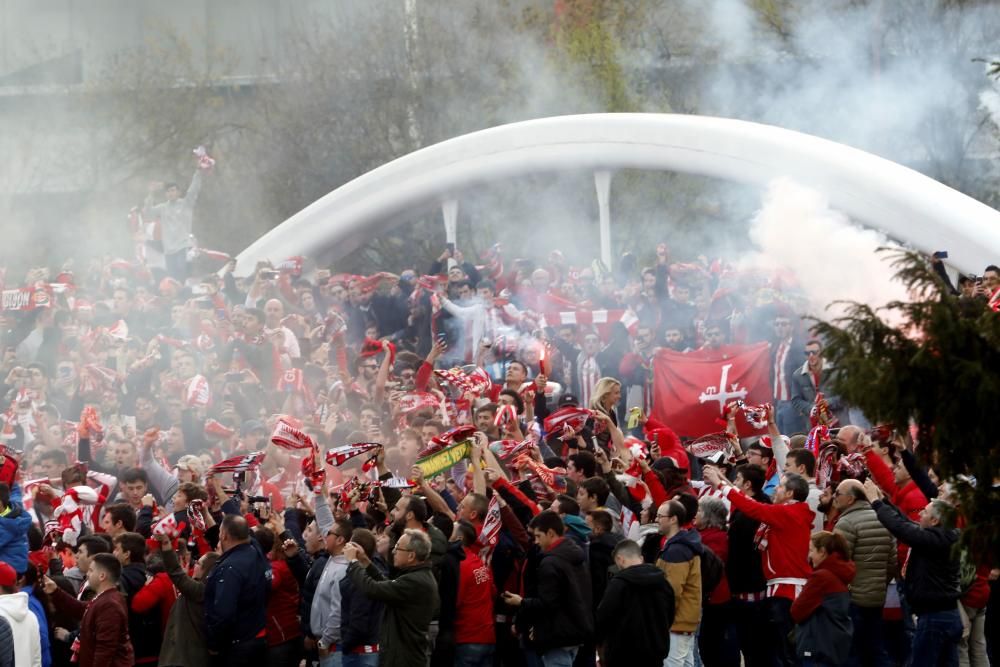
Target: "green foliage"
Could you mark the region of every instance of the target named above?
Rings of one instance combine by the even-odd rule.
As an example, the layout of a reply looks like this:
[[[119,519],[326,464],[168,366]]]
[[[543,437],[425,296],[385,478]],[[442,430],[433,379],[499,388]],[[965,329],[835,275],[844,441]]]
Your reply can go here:
[[[1000,433],[995,422],[1000,399],[1000,315],[985,308],[983,300],[960,298],[951,294],[923,256],[913,252],[898,253],[893,260],[897,275],[912,296],[911,301],[891,303],[880,309],[852,303],[844,316],[832,322],[818,322],[816,332],[828,341],[824,355],[840,370],[834,388],[842,398],[861,409],[875,423],[890,423],[904,429],[913,422],[918,432],[918,455],[944,478],[954,479],[959,475],[974,476],[978,482],[975,488],[963,483],[956,484],[969,525],[965,538],[977,554],[994,553],[1000,544],[1000,488],[996,484],[1000,467]]]

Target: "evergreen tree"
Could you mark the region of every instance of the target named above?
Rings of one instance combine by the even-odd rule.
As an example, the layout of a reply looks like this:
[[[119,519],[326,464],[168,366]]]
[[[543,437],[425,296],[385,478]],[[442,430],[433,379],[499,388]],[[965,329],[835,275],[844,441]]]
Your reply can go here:
[[[1000,544],[1000,400],[1000,315],[990,310],[982,298],[964,298],[953,294],[925,257],[915,252],[901,252],[893,257],[893,266],[912,298],[907,302],[893,302],[876,309],[857,303],[850,304],[846,315],[831,322],[818,322],[816,332],[828,342],[824,354],[839,371],[833,388],[844,400],[860,408],[873,423],[889,423],[904,431],[909,423],[916,426],[917,440],[915,452],[923,464],[932,466],[941,478],[953,480],[967,525],[963,541],[978,555],[995,555]]]

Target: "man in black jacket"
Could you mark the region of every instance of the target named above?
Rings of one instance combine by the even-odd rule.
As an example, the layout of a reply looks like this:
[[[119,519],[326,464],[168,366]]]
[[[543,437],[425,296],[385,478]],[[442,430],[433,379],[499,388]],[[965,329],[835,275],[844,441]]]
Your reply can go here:
[[[766,630],[761,609],[766,583],[761,564],[761,553],[756,544],[756,534],[761,523],[736,510],[732,510],[730,519],[729,540],[729,556],[726,566],[726,574],[733,598],[731,603],[735,617],[740,620],[736,625],[740,649],[747,667],[759,667],[770,664],[766,642]],[[767,473],[762,467],[754,465],[740,465],[735,470],[734,483],[744,494],[758,502],[770,504],[770,499],[763,491]]]
[[[603,665],[614,667],[618,665],[634,665],[638,667],[662,665],[669,651],[669,634],[664,630],[674,623],[675,599],[673,590],[660,569],[644,562],[640,547],[635,541],[625,540],[616,545],[613,553],[614,561],[620,571],[609,582],[597,611],[596,639],[603,644]]]
[[[339,583],[341,598],[341,647],[344,667],[361,666],[377,666],[379,662],[379,643],[384,605],[381,601],[367,597],[358,590],[350,577],[343,577]],[[352,541],[363,549],[366,556],[384,578],[388,578],[388,566],[376,552],[376,539],[373,533],[366,529],[355,529],[352,533]]]
[[[144,536],[134,532],[124,532],[113,538],[113,554],[122,566],[119,586],[124,596],[128,611],[129,636],[132,642],[136,664],[156,664],[162,641],[162,629],[158,612],[139,613],[132,611],[131,605],[134,597],[146,584],[147,574],[145,566],[146,544]]]
[[[591,582],[585,554],[575,542],[564,537],[565,527],[557,512],[547,510],[534,517],[529,525],[536,544],[543,551],[537,573],[537,596],[524,598],[511,592],[503,595],[504,602],[521,610],[527,616],[532,629],[533,644],[544,665],[571,665],[580,647],[593,635],[594,627],[591,599]]]
[[[205,593],[205,617],[209,652],[218,666],[237,667],[257,665],[267,648],[265,634],[267,598],[270,590],[272,574],[270,564],[250,537],[248,524],[241,515],[227,515],[221,524],[220,539],[223,554],[207,579]]]
[[[906,597],[917,619],[911,654],[913,666],[947,664],[958,664],[958,645],[964,628],[956,605],[960,595],[959,563],[952,550],[959,537],[959,531],[955,528],[956,512],[954,506],[940,499],[931,500],[921,512],[918,524],[908,519],[898,508],[882,499],[883,494],[872,479],[865,482],[865,492],[881,523],[901,542],[909,546],[910,550],[906,563],[903,567]]]

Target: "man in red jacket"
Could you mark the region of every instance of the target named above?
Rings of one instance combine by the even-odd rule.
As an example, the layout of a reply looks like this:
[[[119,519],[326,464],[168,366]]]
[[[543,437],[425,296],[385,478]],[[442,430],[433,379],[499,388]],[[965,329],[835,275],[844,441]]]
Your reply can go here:
[[[752,500],[736,490],[717,468],[705,467],[703,480],[714,487],[720,487],[733,508],[762,523],[758,533],[758,545],[763,554],[762,564],[767,583],[765,607],[768,611],[768,622],[771,628],[770,649],[781,664],[791,667],[796,659],[787,638],[794,625],[790,613],[791,604],[801,591],[811,570],[808,560],[808,554],[814,514],[806,502],[810,484],[802,477],[793,473],[785,474],[775,492],[773,504],[769,505]]]
[[[131,667],[134,662],[134,653],[128,630],[128,613],[124,597],[116,588],[123,568],[112,554],[96,554],[93,558],[87,574],[88,586],[98,594],[90,603],[82,603],[58,588],[55,582],[48,577],[44,578],[44,589],[57,609],[81,620],[78,642],[73,646],[78,667]]]
[[[448,664],[479,665],[485,667],[492,665],[496,640],[494,627],[493,604],[495,589],[490,568],[483,563],[479,555],[478,534],[473,524],[464,519],[455,523],[449,551],[443,560],[439,588],[441,599],[440,632],[434,652]]]

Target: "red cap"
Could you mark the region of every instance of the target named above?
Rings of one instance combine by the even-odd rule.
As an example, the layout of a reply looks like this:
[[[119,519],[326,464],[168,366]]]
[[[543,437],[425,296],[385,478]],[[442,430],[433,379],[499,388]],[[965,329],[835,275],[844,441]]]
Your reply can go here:
[[[0,587],[15,587],[17,580],[17,574],[11,565],[0,560]]]

